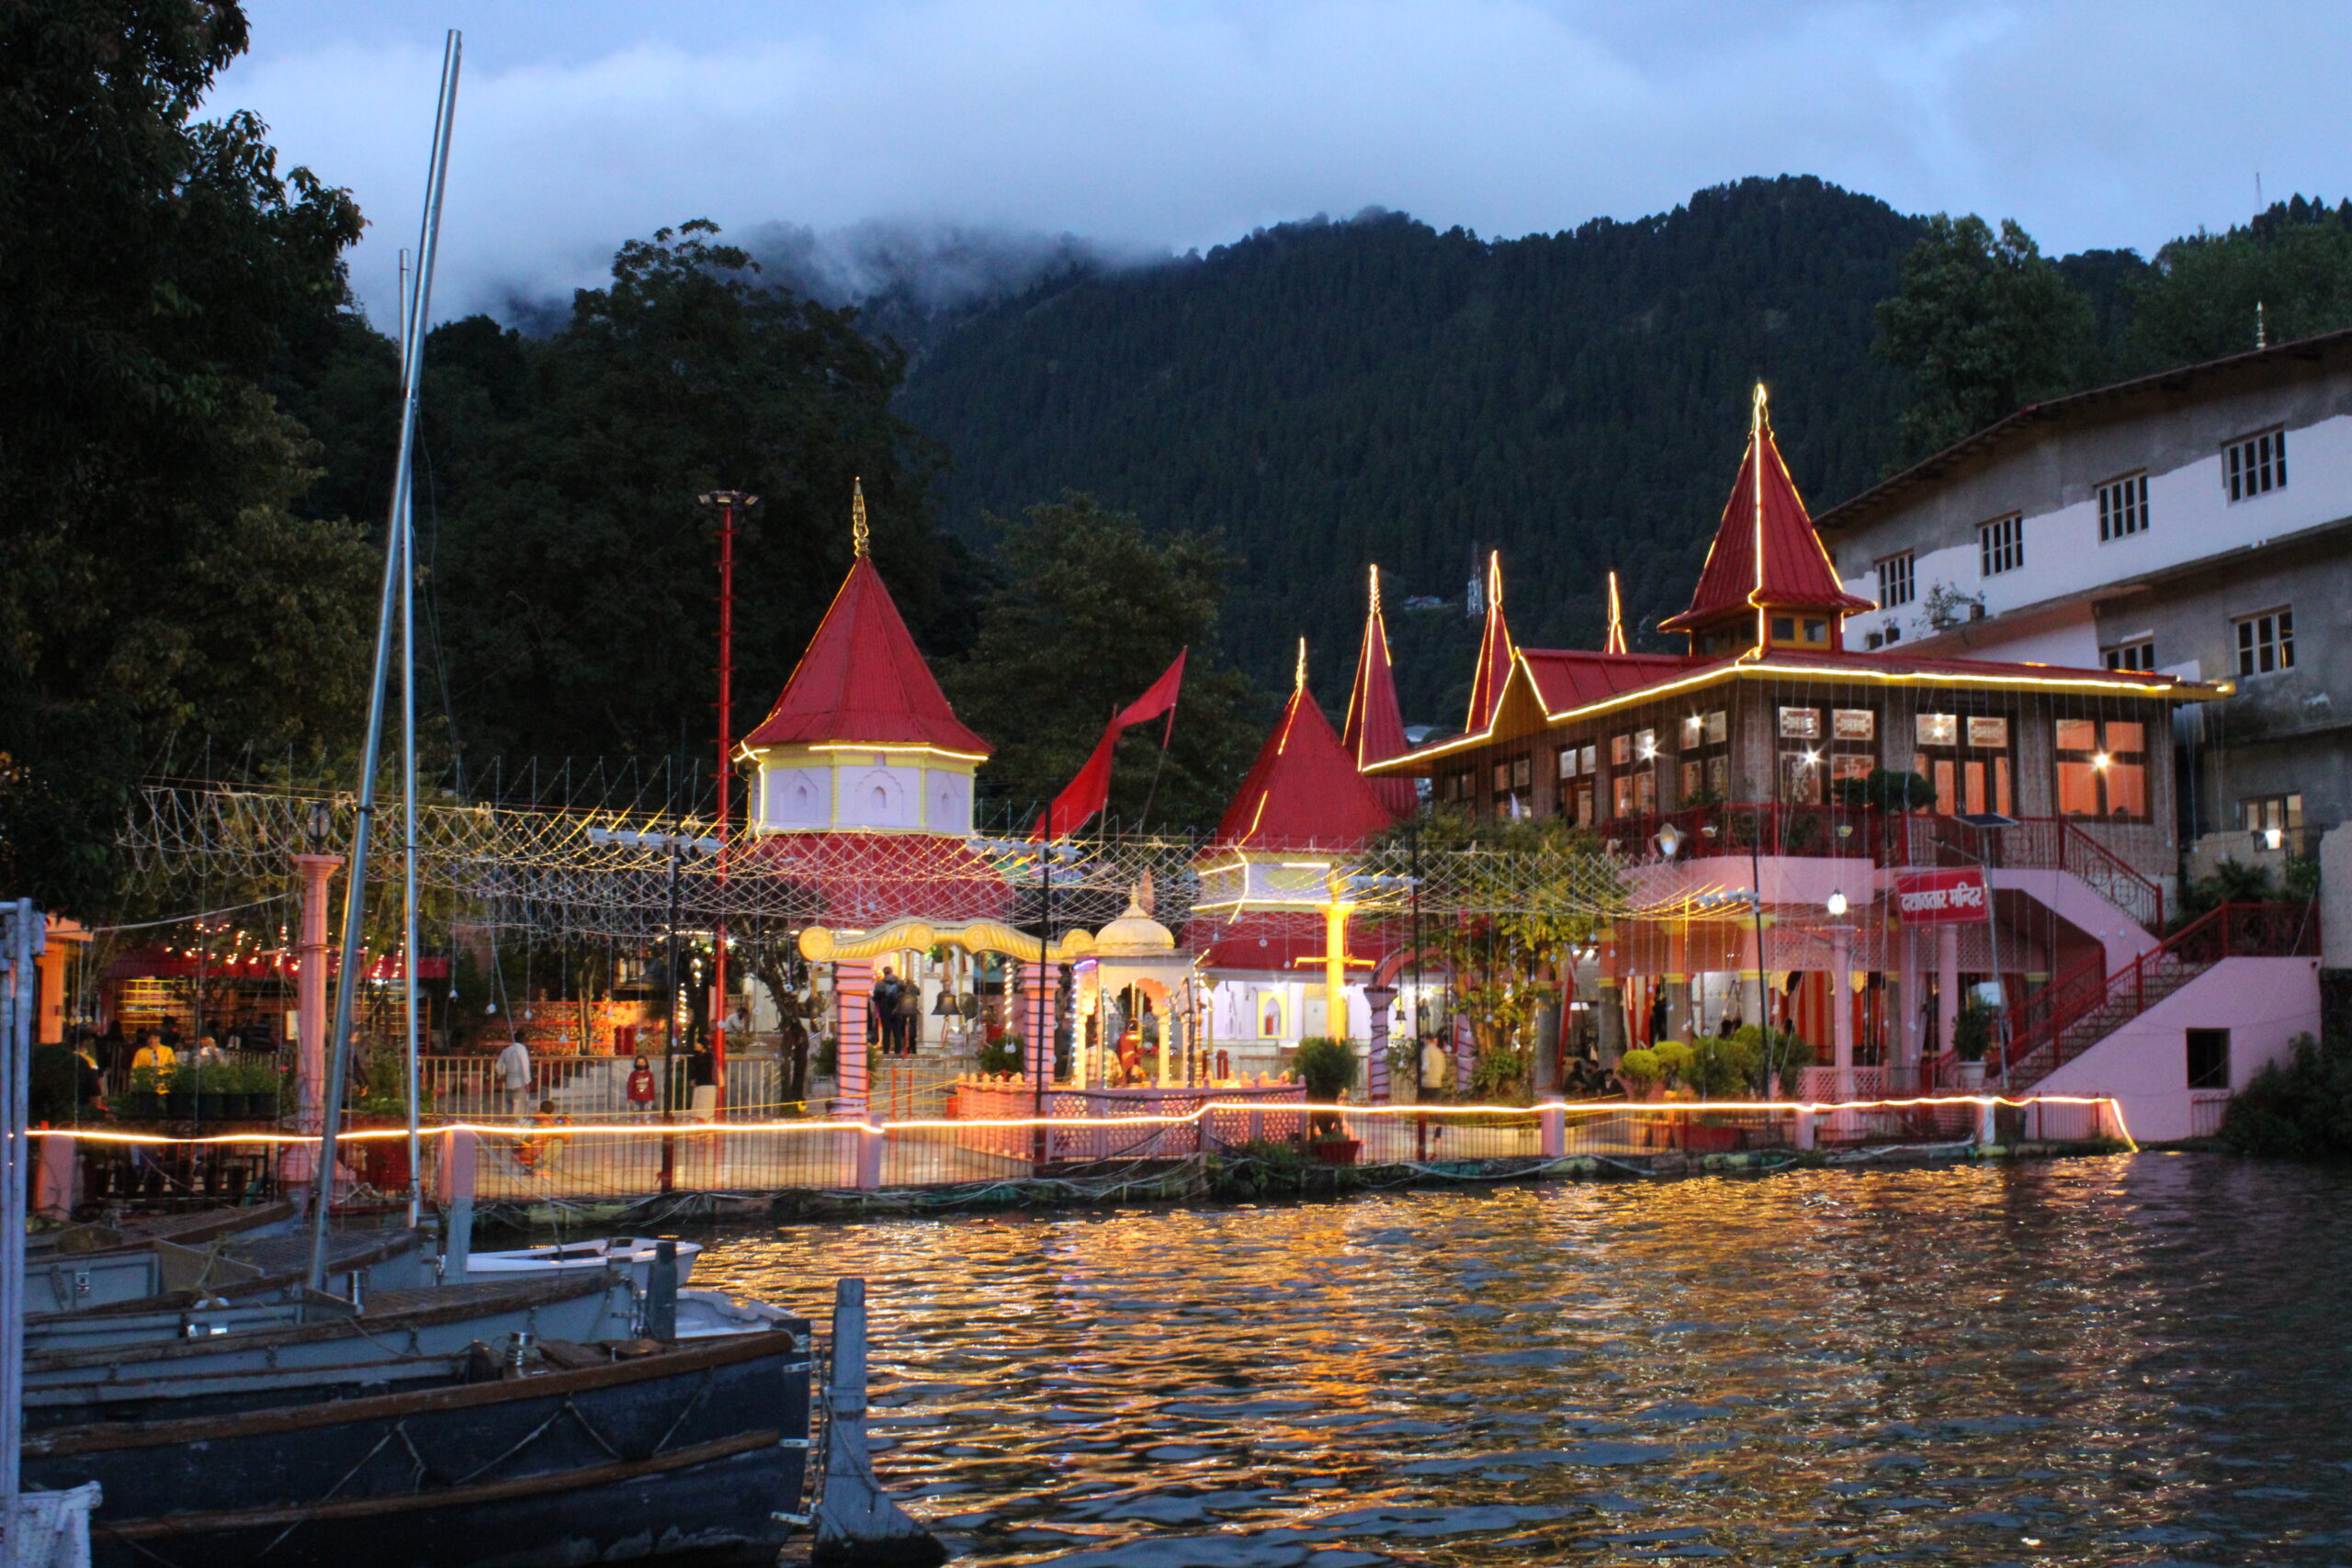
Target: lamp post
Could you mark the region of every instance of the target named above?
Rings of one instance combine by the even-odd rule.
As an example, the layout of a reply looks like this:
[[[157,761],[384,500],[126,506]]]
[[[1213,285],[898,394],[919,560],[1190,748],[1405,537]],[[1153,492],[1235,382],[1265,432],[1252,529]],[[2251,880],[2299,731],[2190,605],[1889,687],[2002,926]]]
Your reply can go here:
[[[1827,929],[1831,953],[1832,1033],[1837,1095],[1841,1103],[1854,1098],[1854,1034],[1850,1001],[1850,973],[1854,927],[1846,920],[1849,902],[1842,889],[1831,891],[1824,904],[1831,922]],[[1850,1113],[1841,1111],[1833,1119],[1833,1131],[1841,1136],[1847,1130]]]

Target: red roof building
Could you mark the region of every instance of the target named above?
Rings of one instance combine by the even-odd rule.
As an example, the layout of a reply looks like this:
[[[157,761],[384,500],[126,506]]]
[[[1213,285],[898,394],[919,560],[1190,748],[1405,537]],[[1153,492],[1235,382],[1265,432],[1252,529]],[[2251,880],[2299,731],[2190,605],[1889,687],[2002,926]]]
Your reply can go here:
[[[1691,634],[1693,651],[1706,655],[1748,648],[1796,647],[1822,649],[1838,646],[1841,615],[1875,609],[1874,603],[1848,594],[1822,545],[1773,439],[1761,385],[1753,398],[1749,443],[1690,604],[1685,611],[1660,623],[1660,630]]]
[[[1380,593],[1378,567],[1371,568],[1368,614],[1341,736],[1342,746],[1358,768],[1403,754],[1409,750],[1395,685]],[[1411,780],[1384,777],[1371,781],[1374,795],[1394,817],[1408,816],[1417,807],[1418,796]]]
[[[1304,670],[1284,711],[1227,808],[1204,854],[1233,851],[1280,851],[1287,849],[1353,850],[1394,821],[1304,683]]]

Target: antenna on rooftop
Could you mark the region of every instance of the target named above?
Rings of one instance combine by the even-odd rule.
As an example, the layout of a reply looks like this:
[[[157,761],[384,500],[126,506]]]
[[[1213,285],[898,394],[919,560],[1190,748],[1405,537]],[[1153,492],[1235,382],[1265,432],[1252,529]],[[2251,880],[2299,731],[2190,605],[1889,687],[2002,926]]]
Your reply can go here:
[[[2256,350],[2267,349],[2267,325],[2263,300],[2256,299]]]

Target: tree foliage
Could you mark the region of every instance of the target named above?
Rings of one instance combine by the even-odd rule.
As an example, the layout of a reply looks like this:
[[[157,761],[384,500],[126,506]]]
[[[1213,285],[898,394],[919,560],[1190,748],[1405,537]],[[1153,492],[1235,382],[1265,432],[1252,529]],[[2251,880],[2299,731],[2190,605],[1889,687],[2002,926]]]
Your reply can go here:
[[[1632,626],[1683,607],[1738,461],[1754,379],[1769,380],[1787,455],[1808,496],[1836,499],[1873,479],[1891,451],[1904,379],[1870,356],[1872,303],[1896,290],[1899,262],[1922,228],[1873,199],[1793,176],[1704,190],[1670,214],[1500,242],[1374,211],[1349,221],[1289,223],[1165,265],[1057,277],[976,314],[937,341],[910,374],[901,409],[954,452],[944,519],[963,537],[985,539],[983,522],[1074,485],[1159,530],[1222,533],[1246,552],[1225,617],[1232,658],[1263,687],[1285,686],[1297,636],[1349,659],[1362,626],[1365,565],[1382,565],[1407,721],[1454,726],[1464,714],[1478,629],[1463,602],[1481,547],[1502,548],[1513,631],[1532,646],[1599,646],[1605,623],[1605,571],[1620,569]],[[1405,610],[1408,595],[1444,599],[1446,613]]]
[[[1091,495],[1067,491],[1060,501],[1030,506],[1017,520],[992,517],[999,581],[979,610],[979,634],[970,652],[943,671],[959,716],[997,748],[982,777],[989,792],[1023,813],[1049,799],[1084,765],[1110,716],[1141,694],[1182,649],[1191,649],[1172,730],[1158,720],[1128,730],[1115,751],[1109,812],[1130,828],[1200,829],[1215,824],[1259,744],[1267,716],[1251,684],[1222,660],[1218,609],[1235,560],[1216,539],[1181,531],[1151,536],[1134,514],[1108,510]]]
[[[2024,403],[2069,390],[2077,383],[2094,341],[2096,314],[2015,220],[2004,219],[1997,232],[1980,217],[1938,215],[1928,220],[1928,231],[1903,260],[1901,291],[1877,307],[1880,355],[1912,377],[1917,399],[1899,422],[1905,460],[1924,457],[2005,416]]]
[[[2148,372],[2251,350],[2256,345],[2257,305],[2264,336],[2271,344],[2352,325],[2352,201],[2332,208],[2298,196],[2222,234],[2199,233],[2170,242],[2157,252],[2152,267],[2136,290],[2131,321],[2123,334],[2123,355],[2132,369]]]
[[[241,8],[174,0],[49,0],[0,9],[0,530],[10,566],[0,585],[0,861],[9,889],[73,911],[94,908],[112,887],[112,844],[127,795],[145,772],[166,764],[192,772],[211,736],[228,751],[317,761],[334,737],[350,732],[363,679],[373,553],[359,526],[300,510],[316,451],[261,386],[288,339],[333,316],[346,298],[342,255],[361,231],[356,206],[302,168],[281,172],[265,129],[250,113],[198,121],[196,107],[247,39]]]
[[[748,257],[699,220],[622,246],[607,287],[578,293],[569,324],[544,343],[511,342],[488,321],[461,321],[435,332],[426,356],[451,371],[447,427],[473,430],[472,448],[436,465],[440,538],[432,575],[458,736],[472,750],[517,757],[706,755],[717,623],[715,518],[696,496],[724,487],[759,495],[761,508],[738,519],[734,731],[741,735],[781,689],[851,562],[851,480],[861,476],[872,522],[874,558],[910,623],[935,647],[969,637],[958,624],[972,586],[965,552],[939,541],[930,525],[927,487],[938,454],[889,409],[902,367],[898,353],[858,333],[851,311],[826,310],[760,283]]]

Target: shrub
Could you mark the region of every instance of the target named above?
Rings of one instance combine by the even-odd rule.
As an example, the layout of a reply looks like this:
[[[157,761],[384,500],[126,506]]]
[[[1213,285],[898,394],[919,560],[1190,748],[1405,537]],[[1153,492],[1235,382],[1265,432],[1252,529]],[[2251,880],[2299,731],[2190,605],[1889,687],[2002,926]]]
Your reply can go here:
[[[984,1045],[977,1055],[976,1070],[982,1076],[1019,1075],[1023,1069],[1023,1046],[1022,1036],[1008,1033],[996,1043]]]
[[[1663,1066],[1657,1053],[1647,1048],[1637,1048],[1624,1053],[1618,1065],[1617,1072],[1634,1093],[1645,1093],[1661,1080]]]
[[[2352,1159],[2352,1032],[2330,1032],[2324,1043],[2306,1033],[2296,1040],[2287,1063],[2267,1066],[2230,1101],[2218,1139],[2227,1148],[2250,1156],[2314,1159]]]
[[[1293,1068],[1311,1101],[1332,1102],[1337,1100],[1355,1083],[1358,1066],[1355,1050],[1350,1042],[1324,1037],[1303,1038],[1293,1058]]]
[[[1992,1038],[1992,1010],[1980,999],[1970,997],[1959,1010],[1953,1028],[1953,1048],[1960,1060],[1966,1062],[1982,1062],[1987,1053]]]
[[[1690,1060],[1683,1074],[1686,1082],[1704,1099],[1739,1098],[1757,1092],[1764,1073],[1764,1054],[1760,1031],[1742,1030],[1728,1037],[1711,1037],[1699,1040],[1692,1048]]]
[[[1876,768],[1864,777],[1836,780],[1837,803],[1845,807],[1894,812],[1932,810],[1937,801],[1937,790],[1927,776],[1910,771],[1893,771]]]
[[[1680,1042],[1670,1040],[1655,1044],[1651,1049],[1666,1079],[1671,1087],[1689,1083],[1689,1074],[1694,1054],[1690,1046]]]

